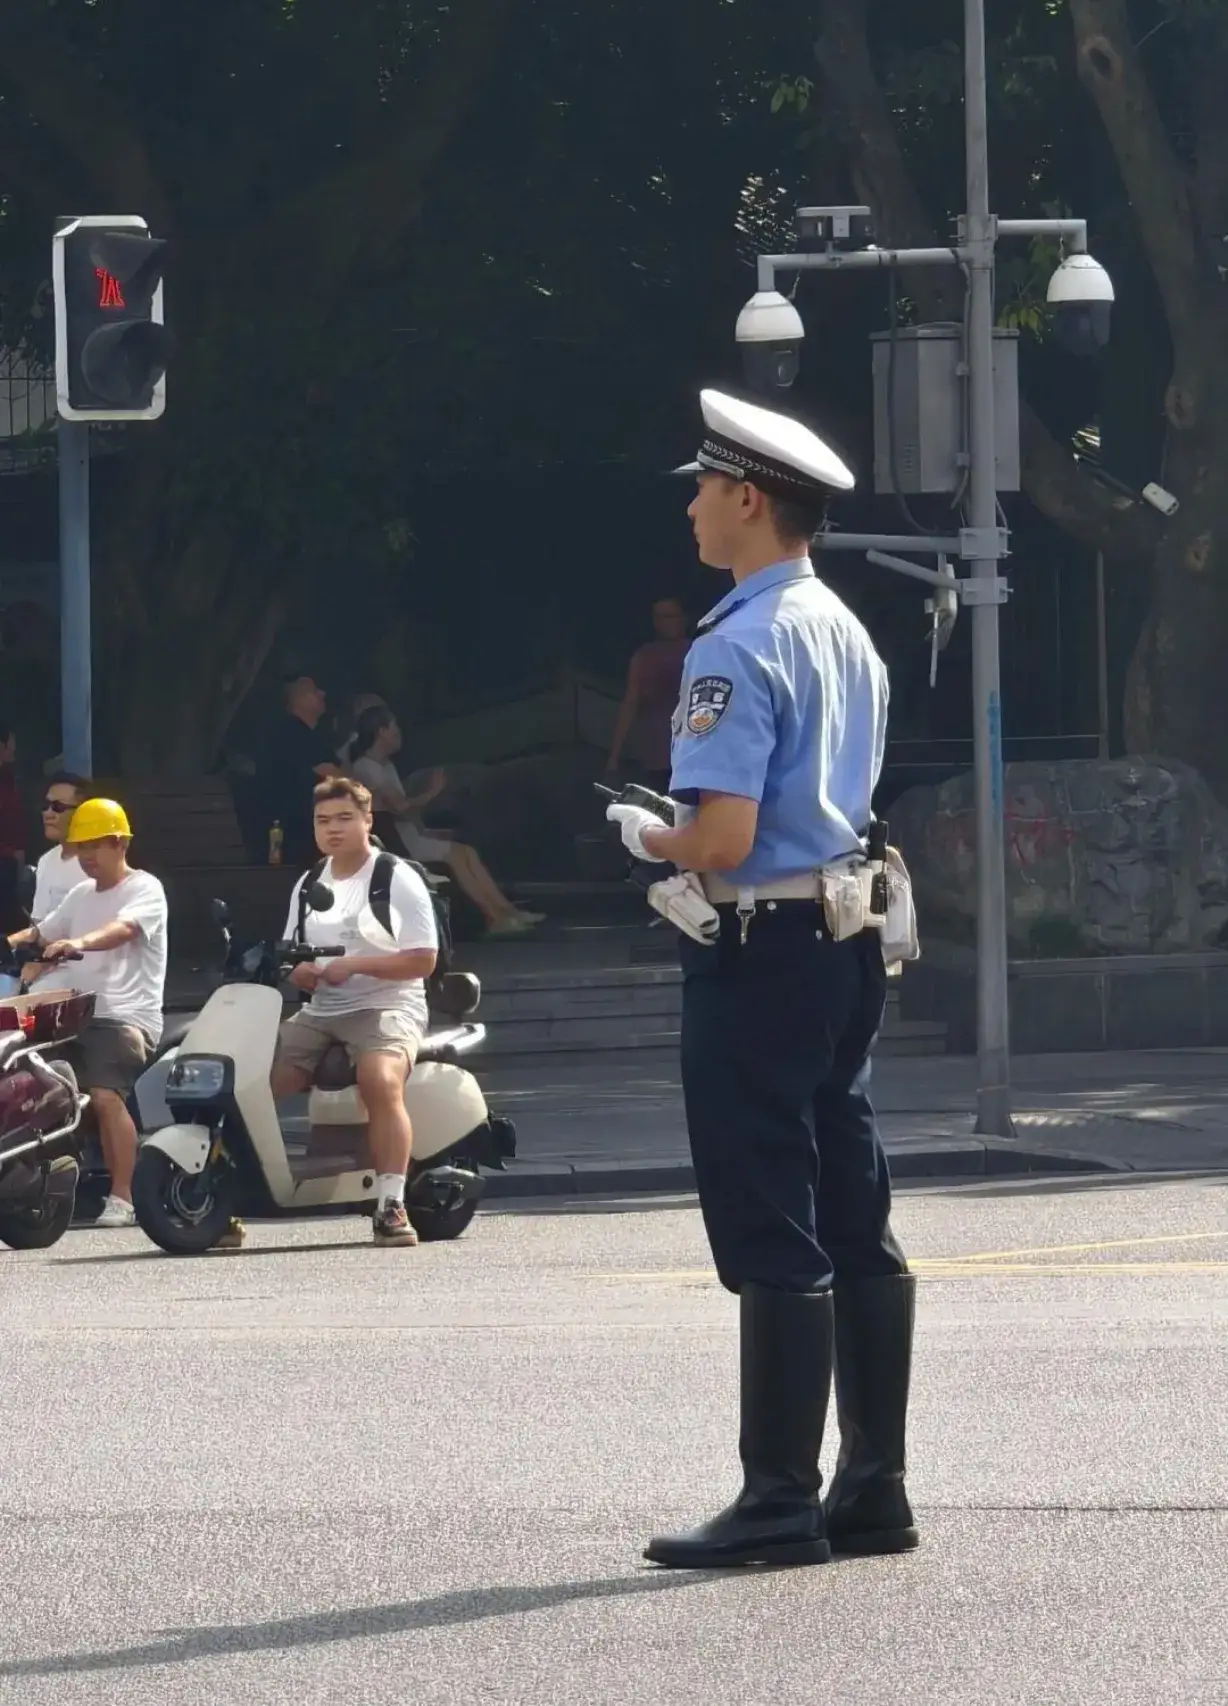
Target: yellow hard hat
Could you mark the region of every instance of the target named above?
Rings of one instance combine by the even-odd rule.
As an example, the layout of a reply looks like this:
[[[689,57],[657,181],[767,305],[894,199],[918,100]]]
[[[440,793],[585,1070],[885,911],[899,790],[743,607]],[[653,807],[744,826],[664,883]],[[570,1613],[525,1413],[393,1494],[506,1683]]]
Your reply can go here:
[[[115,800],[96,798],[84,801],[73,813],[65,839],[68,844],[84,843],[111,837],[131,838],[132,833],[128,818],[122,806]]]

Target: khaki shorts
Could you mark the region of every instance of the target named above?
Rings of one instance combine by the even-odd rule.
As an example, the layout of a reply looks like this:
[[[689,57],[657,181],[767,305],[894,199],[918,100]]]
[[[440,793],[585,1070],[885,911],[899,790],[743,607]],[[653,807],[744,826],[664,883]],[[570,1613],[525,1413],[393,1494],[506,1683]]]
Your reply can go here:
[[[149,1040],[139,1028],[113,1021],[93,1019],[73,1041],[54,1052],[71,1065],[81,1088],[86,1091],[107,1090],[124,1097],[129,1094],[148,1063],[152,1050]]]
[[[421,1044],[421,1033],[413,1018],[402,1011],[370,1009],[330,1016],[311,1014],[304,1008],[283,1024],[279,1034],[278,1057],[280,1062],[308,1073],[313,1072],[328,1048],[334,1043],[343,1045],[353,1065],[365,1054],[386,1053],[402,1055],[411,1070]]]

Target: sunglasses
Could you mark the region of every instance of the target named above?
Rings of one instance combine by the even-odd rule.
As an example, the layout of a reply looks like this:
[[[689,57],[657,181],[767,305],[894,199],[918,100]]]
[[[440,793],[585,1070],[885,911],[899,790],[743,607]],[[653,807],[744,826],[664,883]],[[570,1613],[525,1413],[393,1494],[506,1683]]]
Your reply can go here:
[[[42,804],[43,813],[49,813],[57,816],[71,813],[76,809],[74,805],[50,799],[45,799]]]

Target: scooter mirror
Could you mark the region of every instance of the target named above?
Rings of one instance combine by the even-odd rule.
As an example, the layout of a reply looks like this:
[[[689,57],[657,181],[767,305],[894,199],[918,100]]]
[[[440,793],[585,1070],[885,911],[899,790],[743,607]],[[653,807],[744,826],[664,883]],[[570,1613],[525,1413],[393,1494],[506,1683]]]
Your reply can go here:
[[[210,908],[211,918],[215,925],[224,929],[230,922],[230,910],[227,903],[219,898],[215,898],[211,901]]]
[[[320,913],[329,911],[334,903],[335,896],[332,890],[322,882],[317,881],[309,886],[307,893],[307,905],[309,910]]]

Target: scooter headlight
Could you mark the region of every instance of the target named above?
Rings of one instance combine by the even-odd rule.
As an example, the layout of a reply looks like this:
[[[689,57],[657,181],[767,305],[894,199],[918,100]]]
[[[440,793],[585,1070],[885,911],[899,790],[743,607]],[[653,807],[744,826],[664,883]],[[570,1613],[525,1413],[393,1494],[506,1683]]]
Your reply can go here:
[[[181,1056],[172,1063],[167,1075],[166,1094],[177,1099],[214,1099],[226,1091],[228,1074],[227,1063],[223,1060],[206,1056]]]

